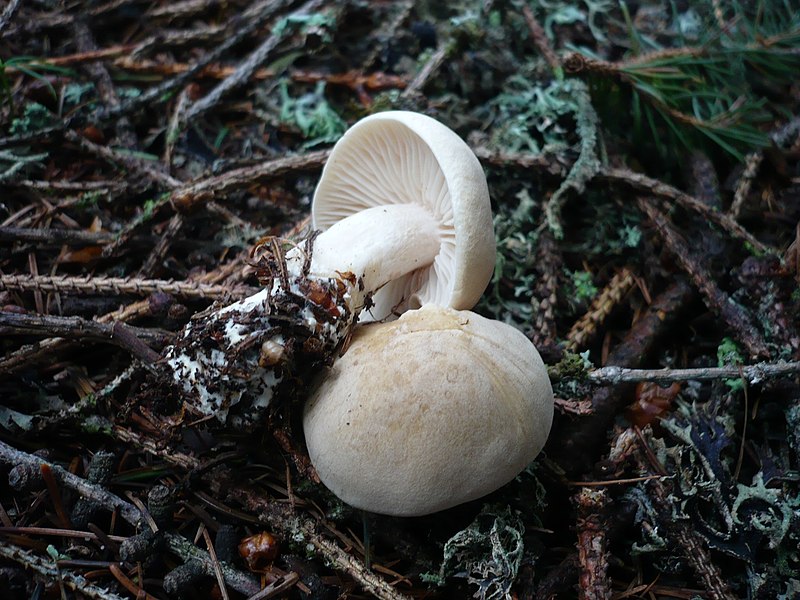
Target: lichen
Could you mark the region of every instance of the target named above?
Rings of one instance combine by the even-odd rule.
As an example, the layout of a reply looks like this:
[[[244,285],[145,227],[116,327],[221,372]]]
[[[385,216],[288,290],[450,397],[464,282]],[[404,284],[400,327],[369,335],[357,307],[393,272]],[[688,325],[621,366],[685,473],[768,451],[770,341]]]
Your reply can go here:
[[[730,583],[738,589],[748,587],[748,597],[777,597],[787,579],[800,576],[800,557],[797,550],[800,527],[800,495],[794,485],[777,485],[782,467],[765,456],[760,470],[754,473],[749,483],[742,483],[738,464],[735,422],[729,410],[718,401],[713,400],[701,405],[680,402],[674,414],[661,422],[669,438],[649,436],[648,444],[671,477],[668,485],[669,495],[657,509],[646,483],[640,484],[625,497],[636,506],[636,523],[641,527],[642,540],[631,545],[634,552],[641,553],[661,553],[660,565],[672,565],[681,559],[663,528],[677,522],[690,523],[693,531],[707,543],[710,549],[723,553],[748,566]]]
[[[444,546],[444,559],[438,574],[425,576],[425,580],[442,585],[449,576],[466,578],[469,583],[478,587],[473,597],[482,600],[497,600],[511,598],[511,587],[517,575],[522,561],[524,548],[524,524],[519,513],[508,508],[486,507],[469,526],[449,539]]]

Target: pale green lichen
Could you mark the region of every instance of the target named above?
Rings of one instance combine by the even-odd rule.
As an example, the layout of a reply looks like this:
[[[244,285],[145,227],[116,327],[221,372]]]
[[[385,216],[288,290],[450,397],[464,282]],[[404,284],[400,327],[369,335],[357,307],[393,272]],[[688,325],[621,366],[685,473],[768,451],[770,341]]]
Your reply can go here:
[[[297,128],[306,140],[304,148],[337,141],[343,134],[347,127],[346,123],[330,105],[325,97],[325,82],[319,82],[313,91],[294,98],[289,93],[288,84],[285,80],[280,82],[279,90],[281,98],[281,105],[279,119],[283,123]]]
[[[522,561],[524,548],[523,536],[525,529],[520,514],[507,507],[500,509],[495,507],[484,509],[467,528],[459,532],[447,541],[444,547],[444,559],[438,574],[428,574],[422,578],[442,586],[449,576],[466,578],[469,583],[478,587],[473,597],[483,600],[498,600],[511,598],[511,587],[517,575]]]

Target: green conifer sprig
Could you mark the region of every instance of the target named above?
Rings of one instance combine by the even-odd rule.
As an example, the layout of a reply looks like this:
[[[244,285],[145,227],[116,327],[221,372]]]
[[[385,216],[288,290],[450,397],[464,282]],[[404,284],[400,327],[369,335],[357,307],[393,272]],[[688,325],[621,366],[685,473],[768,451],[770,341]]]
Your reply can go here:
[[[732,3],[732,13],[722,20],[709,17],[703,37],[691,45],[680,47],[660,47],[628,57],[620,62],[607,62],[585,50],[568,55],[564,62],[568,71],[590,73],[616,82],[616,90],[629,93],[615,97],[616,109],[628,102],[636,131],[654,140],[664,153],[675,139],[690,148],[700,146],[704,137],[740,161],[747,152],[770,144],[764,124],[772,120],[781,107],[772,102],[776,91],[795,82],[800,71],[800,11],[791,8],[790,2],[764,0],[744,7],[737,3]],[[648,47],[644,39],[631,25],[629,32],[635,48]],[[653,47],[653,38],[648,38],[649,48]]]

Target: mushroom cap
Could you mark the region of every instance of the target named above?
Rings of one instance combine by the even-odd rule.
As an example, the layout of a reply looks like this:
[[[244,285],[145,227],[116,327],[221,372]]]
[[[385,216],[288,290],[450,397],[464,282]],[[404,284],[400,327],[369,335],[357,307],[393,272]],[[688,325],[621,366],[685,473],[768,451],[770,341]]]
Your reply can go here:
[[[397,321],[359,327],[346,354],[336,362],[315,389],[305,408],[303,423],[310,458],[324,484],[341,499],[355,507],[377,513],[399,516],[425,515],[489,494],[515,477],[533,460],[546,442],[553,418],[553,393],[544,363],[532,343],[520,332],[509,325],[468,312],[430,305],[403,314]]]
[[[364,118],[348,130],[335,146],[324,168],[314,196],[312,214],[314,228],[324,231],[340,220],[367,208],[389,204],[418,204],[426,207],[440,223],[441,249],[432,264],[386,285],[373,298],[372,318],[379,320],[395,312],[431,303],[461,309],[473,308],[488,283],[495,267],[495,242],[488,186],[480,163],[466,143],[448,127],[425,115],[406,111],[388,111]]]

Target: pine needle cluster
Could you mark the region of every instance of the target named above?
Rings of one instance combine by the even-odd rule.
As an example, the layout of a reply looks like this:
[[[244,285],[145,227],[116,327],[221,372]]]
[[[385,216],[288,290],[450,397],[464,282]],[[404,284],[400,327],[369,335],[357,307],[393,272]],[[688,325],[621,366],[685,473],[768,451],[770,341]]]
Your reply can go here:
[[[786,98],[785,89],[794,83],[800,68],[800,6],[791,0],[767,0],[726,3],[725,7],[704,0],[694,2],[680,15],[675,10],[667,30],[674,35],[659,36],[642,30],[635,25],[622,4],[630,48],[628,56],[620,62],[605,62],[596,54],[584,49],[568,57],[567,68],[602,75],[597,79],[614,80],[615,86],[602,92],[619,91],[622,95],[612,93],[615,112],[628,103],[637,135],[654,140],[660,152],[665,153],[677,142],[689,148],[703,146],[707,140],[740,161],[746,152],[769,145],[769,137],[764,124],[780,117],[783,108],[776,99]]]

